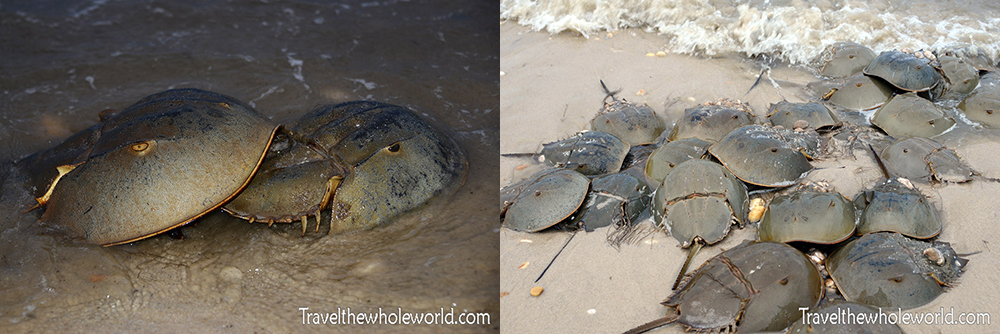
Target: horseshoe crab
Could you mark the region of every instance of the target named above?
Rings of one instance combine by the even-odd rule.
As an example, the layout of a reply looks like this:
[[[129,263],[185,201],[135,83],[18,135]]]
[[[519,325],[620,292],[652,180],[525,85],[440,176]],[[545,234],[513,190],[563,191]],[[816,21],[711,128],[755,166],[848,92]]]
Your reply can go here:
[[[946,92],[946,96],[963,96],[970,93],[979,85],[980,79],[978,70],[964,60],[950,56],[942,56],[938,58],[940,64],[940,68],[947,80],[948,88]]]
[[[931,137],[936,136],[950,129],[955,123],[954,119],[947,116],[931,102],[911,92],[894,96],[874,113],[870,121],[875,125],[890,135],[897,138],[914,137]]]
[[[571,224],[581,226],[587,231],[611,225],[619,226],[623,224],[631,225],[636,219],[649,205],[651,192],[645,182],[633,176],[621,173],[598,176],[591,181],[591,189],[583,204],[573,219]]]
[[[962,101],[958,106],[968,118],[977,122],[993,127],[1000,127],[1000,84],[992,83],[988,84],[984,82]]]
[[[850,42],[839,42],[827,47],[820,57],[821,60],[824,64],[820,71],[821,75],[835,78],[846,77],[861,71],[869,65],[876,57],[875,53],[869,48],[861,44]]]
[[[854,234],[856,222],[856,211],[852,202],[836,191],[826,191],[820,187],[807,185],[795,191],[775,197],[769,204],[760,222],[758,234],[760,240],[782,242],[801,241],[822,244],[832,244],[841,242]]]
[[[705,331],[747,332],[779,331],[787,327],[801,317],[800,307],[807,308],[814,307],[823,296],[823,284],[819,271],[801,252],[784,243],[746,241],[710,259],[694,272],[685,276],[682,288],[676,291],[661,304],[674,309],[664,317],[642,325],[625,333],[640,333],[675,322],[683,324],[688,330]]]
[[[828,88],[823,91],[814,91],[819,95],[823,95],[826,100],[835,105],[844,108],[854,110],[868,110],[876,108],[884,104],[894,92],[894,87],[880,79],[867,76],[860,73],[856,73],[843,80],[843,83],[836,87]],[[827,85],[819,85],[823,88]]]
[[[670,141],[692,137],[714,143],[731,131],[742,126],[753,124],[755,116],[748,104],[727,99],[721,99],[714,102],[708,102],[698,106],[686,109],[682,118],[678,120],[666,138]]]
[[[943,292],[946,287],[951,286],[962,272],[968,260],[958,256],[949,243],[937,241],[931,242],[914,240],[897,233],[870,233],[850,242],[833,253],[827,260],[827,268],[836,285],[846,299],[877,307],[889,307],[907,309],[915,308],[930,302]]]
[[[661,183],[666,176],[679,164],[690,159],[695,159],[703,157],[707,152],[707,148],[711,143],[697,138],[684,138],[669,142],[657,148],[646,161],[644,172],[648,183],[657,185]]]
[[[797,127],[794,129],[784,128],[779,126],[770,128],[788,145],[788,147],[801,153],[809,160],[813,160],[826,150],[826,145],[829,140],[827,137],[822,137],[814,128],[803,128]],[[805,123],[803,120],[799,123]]]
[[[680,242],[683,248],[692,247],[674,285],[675,289],[693,257],[703,245],[710,245],[721,241],[728,233],[730,225],[735,222],[741,226],[746,222],[748,199],[746,188],[728,170],[713,162],[699,159],[690,159],[680,164],[667,176],[655,192],[652,207],[652,215],[657,224],[666,228],[670,235]]]
[[[885,176],[884,180],[873,188],[863,191],[856,196],[853,201],[859,214],[857,235],[886,231],[897,232],[916,239],[925,239],[933,237],[940,233],[942,226],[938,213],[923,194],[912,185],[910,181],[904,178],[891,177],[885,165],[875,152],[873,148],[869,147],[875,156]]]
[[[887,51],[879,54],[868,67],[863,70],[864,74],[881,78],[899,89],[911,92],[921,92],[930,90],[939,84],[942,80],[941,75],[931,64],[928,58],[919,58],[909,53],[897,51]]]
[[[819,131],[838,127],[841,123],[831,110],[822,104],[814,102],[804,103],[793,103],[784,101],[769,105],[770,112],[767,117],[773,125],[791,129],[810,127]],[[796,122],[805,121],[806,126],[802,127],[797,127]]]
[[[741,180],[750,184],[768,187],[787,187],[793,185],[799,179],[805,176],[813,168],[803,153],[791,148],[772,128],[759,125],[749,125],[732,131],[721,140],[709,147],[708,151],[720,161],[724,166]]]
[[[940,56],[946,56],[955,57],[963,60],[978,71],[991,71],[995,69],[994,64],[985,50],[974,45],[966,43],[956,43],[937,50]]]
[[[583,131],[565,140],[544,144],[540,154],[544,160],[559,168],[573,169],[585,175],[595,175],[617,173],[620,169],[630,148],[629,144],[610,134],[597,131]]]
[[[504,205],[501,216],[504,226],[516,231],[537,232],[563,221],[579,209],[587,196],[590,182],[586,177],[576,171],[564,169],[550,169],[538,173],[528,179],[501,189],[501,199]]]
[[[919,137],[912,137],[892,144],[884,149],[881,156],[885,161],[886,166],[891,175],[897,175],[908,179],[934,183],[945,182],[961,183],[972,180],[973,172],[970,167],[963,162],[954,151],[930,139]]]
[[[224,207],[232,215],[252,221],[283,222],[302,221],[304,235],[309,215],[316,215],[318,232],[320,210],[331,207],[331,227],[328,234],[375,227],[401,213],[417,207],[450,186],[463,183],[468,164],[461,150],[453,140],[435,129],[404,107],[372,101],[356,101],[318,107],[305,115],[289,128],[292,139],[309,145],[293,145],[284,152],[276,152],[243,193]]]
[[[652,108],[645,104],[640,105],[623,100],[613,100],[605,104],[604,108],[595,118],[591,120],[592,130],[608,133],[632,145],[640,145],[653,143],[656,138],[664,131],[665,126],[662,120],[656,114]]]
[[[897,325],[888,323],[868,322],[864,323],[840,321],[836,323],[822,320],[827,319],[836,314],[844,314],[845,309],[848,314],[865,315],[871,319],[877,318],[879,310],[866,304],[842,300],[837,300],[807,311],[802,311],[806,316],[799,321],[795,321],[786,333],[790,334],[805,333],[822,334],[826,333],[837,334],[863,333],[876,334],[902,334],[901,330]]]
[[[85,137],[95,140],[93,146],[80,155],[81,163],[61,167],[61,176],[53,181],[47,194],[38,200],[46,209],[40,220],[46,223],[67,228],[73,236],[93,243],[107,246],[131,242],[152,236],[185,224],[219,207],[232,198],[249,183],[267,151],[276,128],[247,105],[229,96],[196,89],[175,89],[147,96],[78,137],[71,137],[71,143]]]

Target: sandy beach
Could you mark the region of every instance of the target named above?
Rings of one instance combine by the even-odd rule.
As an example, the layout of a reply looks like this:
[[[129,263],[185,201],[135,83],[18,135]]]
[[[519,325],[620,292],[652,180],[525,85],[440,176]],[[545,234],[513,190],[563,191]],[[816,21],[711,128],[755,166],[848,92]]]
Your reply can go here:
[[[638,29],[604,32],[584,38],[577,33],[550,34],[532,31],[511,21],[500,22],[500,153],[538,153],[542,144],[562,139],[586,128],[602,105],[601,79],[613,90],[620,88],[619,98],[650,105],[670,127],[688,107],[722,98],[737,99],[749,103],[760,121],[766,115],[769,104],[781,101],[802,102],[814,99],[804,88],[810,82],[820,80],[804,67],[775,64],[757,86],[748,92],[763,70],[763,63],[738,55],[707,58],[677,54],[663,48],[663,37]],[[500,326],[504,333],[618,333],[660,317],[671,309],[658,304],[671,294],[670,287],[687,254],[672,237],[661,231],[651,231],[639,240],[616,249],[606,244],[607,228],[577,234],[537,284],[535,280],[570,236],[571,232],[520,233],[505,228],[500,231]],[[1000,184],[986,179],[1000,177],[1000,135],[997,131],[960,124],[959,128],[934,139],[953,149],[982,176],[968,183],[940,185],[916,184],[940,212],[945,227],[936,240],[949,242],[958,253],[978,253],[967,257],[970,261],[958,284],[930,303],[907,312],[972,312],[1000,316],[1000,299],[995,297],[1000,285],[993,275],[1000,262],[1000,231],[992,226],[1000,215],[993,198],[1000,192]],[[853,157],[813,161],[815,169],[806,179],[827,181],[849,198],[880,180],[881,174],[872,156],[859,149]],[[500,187],[520,180],[543,167],[529,158],[500,157]],[[721,251],[756,237],[756,225],[732,230],[724,241],[703,249],[693,260],[692,270]],[[905,333],[983,332],[996,330],[997,326],[933,325],[900,325]],[[675,324],[652,331],[656,333],[681,333],[685,327]],[[538,285],[545,289],[539,297],[530,297],[529,290]],[[665,52],[664,56],[647,57],[647,53]],[[650,221],[640,222],[644,228],[651,229]]]

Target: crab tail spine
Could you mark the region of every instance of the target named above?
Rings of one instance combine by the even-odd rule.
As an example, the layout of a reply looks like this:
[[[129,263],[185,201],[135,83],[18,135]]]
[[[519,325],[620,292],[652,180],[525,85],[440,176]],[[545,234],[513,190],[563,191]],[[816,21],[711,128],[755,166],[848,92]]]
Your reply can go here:
[[[654,329],[660,327],[670,324],[676,321],[680,317],[676,314],[668,314],[667,316],[649,322],[624,332],[624,334],[634,334],[643,333]]]
[[[703,246],[704,242],[700,237],[695,237],[688,256],[681,269],[672,287],[672,290],[676,290],[683,277],[686,273],[689,267],[691,262],[694,257]]]
[[[887,179],[891,178],[891,176],[888,171],[884,163],[876,151],[872,146],[871,144],[868,144],[868,147],[874,156],[885,178]]]

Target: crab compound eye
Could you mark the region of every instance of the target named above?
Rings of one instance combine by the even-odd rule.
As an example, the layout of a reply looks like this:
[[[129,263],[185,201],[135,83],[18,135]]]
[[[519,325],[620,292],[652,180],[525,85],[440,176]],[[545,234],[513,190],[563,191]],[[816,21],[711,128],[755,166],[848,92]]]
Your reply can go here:
[[[142,152],[148,149],[150,145],[149,144],[148,142],[139,142],[132,144],[130,147],[132,151],[137,152]]]
[[[394,152],[392,153],[398,152],[400,148],[400,144],[399,143],[395,143],[385,148],[390,152]]]

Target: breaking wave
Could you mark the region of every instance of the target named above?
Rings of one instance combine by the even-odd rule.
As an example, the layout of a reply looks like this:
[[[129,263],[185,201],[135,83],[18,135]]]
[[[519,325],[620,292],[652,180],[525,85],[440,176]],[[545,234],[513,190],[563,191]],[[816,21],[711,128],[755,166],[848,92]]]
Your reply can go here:
[[[734,52],[750,56],[765,55],[795,63],[810,63],[828,46],[839,41],[856,42],[870,47],[877,52],[902,48],[935,50],[957,43],[971,43],[996,59],[1000,48],[1000,3],[990,0],[955,0],[944,3],[927,0],[759,0],[751,1],[729,0],[502,0],[500,5],[501,19],[512,20],[537,30],[552,33],[574,31],[586,36],[602,31],[612,31],[625,28],[639,28],[665,36],[665,47],[672,52],[710,56]]]

